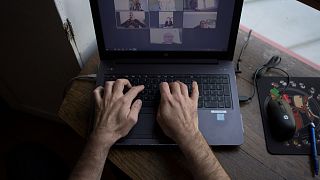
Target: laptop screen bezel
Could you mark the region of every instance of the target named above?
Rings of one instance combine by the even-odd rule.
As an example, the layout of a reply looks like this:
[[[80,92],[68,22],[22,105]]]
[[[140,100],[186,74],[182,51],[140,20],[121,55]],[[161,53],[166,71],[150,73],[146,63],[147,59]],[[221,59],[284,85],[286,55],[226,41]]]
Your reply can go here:
[[[135,59],[133,63],[180,63],[182,58],[184,63],[194,63],[196,58],[196,63],[211,63],[212,59],[217,60],[228,60],[232,61],[234,53],[235,47],[238,31],[242,8],[243,0],[235,0],[235,3],[233,17],[229,39],[227,51],[220,52],[202,51],[116,51],[106,50],[104,40],[102,27],[100,18],[100,14],[97,0],[90,0],[91,11],[96,35],[96,39],[98,47],[100,59],[103,60],[113,60],[114,62],[121,61],[126,61],[126,59]],[[176,61],[173,59],[177,59]]]

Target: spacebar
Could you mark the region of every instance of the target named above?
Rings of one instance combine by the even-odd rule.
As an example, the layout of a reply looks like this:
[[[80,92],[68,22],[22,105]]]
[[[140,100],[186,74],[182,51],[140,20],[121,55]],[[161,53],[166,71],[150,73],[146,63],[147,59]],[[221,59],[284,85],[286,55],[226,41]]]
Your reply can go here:
[[[142,107],[154,107],[155,102],[151,101],[142,101]]]
[[[155,113],[155,108],[151,107],[142,107],[140,111],[140,113],[145,114],[151,114]]]

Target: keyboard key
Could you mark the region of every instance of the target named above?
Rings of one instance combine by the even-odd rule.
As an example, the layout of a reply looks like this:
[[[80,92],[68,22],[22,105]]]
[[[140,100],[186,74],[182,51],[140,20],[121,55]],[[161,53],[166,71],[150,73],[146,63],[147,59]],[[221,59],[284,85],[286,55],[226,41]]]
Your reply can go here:
[[[146,92],[148,91],[144,90],[139,94],[142,95],[146,95],[148,93]]]
[[[209,83],[209,79],[205,78],[202,78],[202,83],[204,84],[208,84]]]
[[[216,79],[212,78],[209,80],[210,85],[211,84],[215,84],[216,83]]]
[[[217,90],[210,90],[210,94],[215,96],[219,93],[218,92]]]
[[[230,96],[225,96],[225,107],[227,108],[231,108],[231,100]]]
[[[210,108],[217,108],[218,106],[218,102],[216,101],[205,101],[205,107]]]
[[[226,83],[223,87],[224,95],[230,95],[230,91],[228,83],[227,85]]]
[[[148,96],[144,96],[143,99],[145,101],[149,101],[150,99],[150,97]]]
[[[222,79],[217,79],[216,83],[219,84],[223,83],[222,82]]]
[[[151,84],[144,84],[146,90],[147,89],[151,89]]]
[[[178,80],[185,83],[187,85],[189,94],[193,93],[192,92],[192,82],[195,81],[198,83],[199,96],[198,105],[199,108],[216,108],[221,107],[230,108],[232,107],[230,86],[229,83],[229,75],[220,75],[216,74],[206,75],[192,75],[188,74],[184,75],[159,75],[155,74],[153,75],[125,74],[109,75],[111,74],[105,76],[105,80],[111,80],[115,81],[116,79],[125,78],[129,80],[132,85],[137,85],[141,84],[145,85],[145,89],[138,95],[136,99],[142,99],[144,107],[152,107],[159,103],[161,97],[159,89],[159,84],[162,82],[174,82]]]
[[[211,89],[209,84],[204,84],[203,87],[205,90]]]
[[[218,101],[218,97],[216,96],[211,96],[210,100],[213,101]]]
[[[203,106],[203,101],[198,101],[198,108],[202,108]]]
[[[228,84],[228,79],[222,79],[222,83],[227,84]]]
[[[215,90],[217,89],[217,85],[215,84],[211,84],[210,87],[210,89]]]
[[[159,85],[155,84],[154,85],[153,83],[151,88],[155,90],[156,89],[158,89]]]
[[[142,106],[145,107],[153,107],[154,105],[155,104],[151,101],[142,101]]]

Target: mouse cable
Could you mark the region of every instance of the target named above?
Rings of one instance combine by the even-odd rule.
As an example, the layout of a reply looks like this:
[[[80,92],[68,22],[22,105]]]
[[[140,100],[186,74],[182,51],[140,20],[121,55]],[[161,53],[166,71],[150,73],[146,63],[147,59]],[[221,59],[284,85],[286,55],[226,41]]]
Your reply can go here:
[[[63,96],[64,99],[65,97],[67,92],[70,88],[72,83],[74,82],[72,81],[78,80],[82,80],[87,81],[96,82],[96,76],[98,75],[94,74],[89,74],[87,75],[81,75],[74,77],[71,79],[69,81],[64,89]]]
[[[243,54],[249,43],[250,37],[251,37],[252,29],[250,29],[246,40],[242,47],[237,60],[236,66],[235,73],[241,73],[242,71],[240,69],[240,62],[242,61],[241,58]]]
[[[253,75],[253,92],[251,96],[250,97],[244,96],[239,96],[239,102],[242,103],[246,102],[251,101],[254,96],[255,96],[256,90],[256,83],[257,79],[261,77],[264,73],[271,69],[279,70],[287,76],[287,84],[283,90],[281,92],[282,95],[286,90],[289,85],[290,81],[290,77],[288,73],[282,69],[280,68],[275,67],[280,64],[281,60],[281,57],[277,56],[273,56],[268,62],[256,69],[256,70]]]

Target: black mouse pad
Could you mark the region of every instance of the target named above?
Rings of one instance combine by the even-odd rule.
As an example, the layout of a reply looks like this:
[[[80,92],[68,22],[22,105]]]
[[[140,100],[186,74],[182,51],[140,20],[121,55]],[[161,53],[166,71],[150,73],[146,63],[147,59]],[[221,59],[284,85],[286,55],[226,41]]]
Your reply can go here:
[[[288,155],[293,154],[310,154],[310,142],[309,133],[310,135],[309,126],[312,120],[316,126],[315,130],[316,134],[318,154],[320,154],[320,118],[320,78],[306,77],[291,77],[289,84],[286,77],[262,77],[257,82],[258,95],[266,142],[268,152],[272,154],[284,154]],[[270,132],[268,121],[267,107],[268,103],[271,98],[269,91],[275,87],[281,92],[287,84],[288,86],[282,95],[290,105],[292,109],[297,128],[295,134],[292,139],[284,142],[277,142],[272,136]]]

